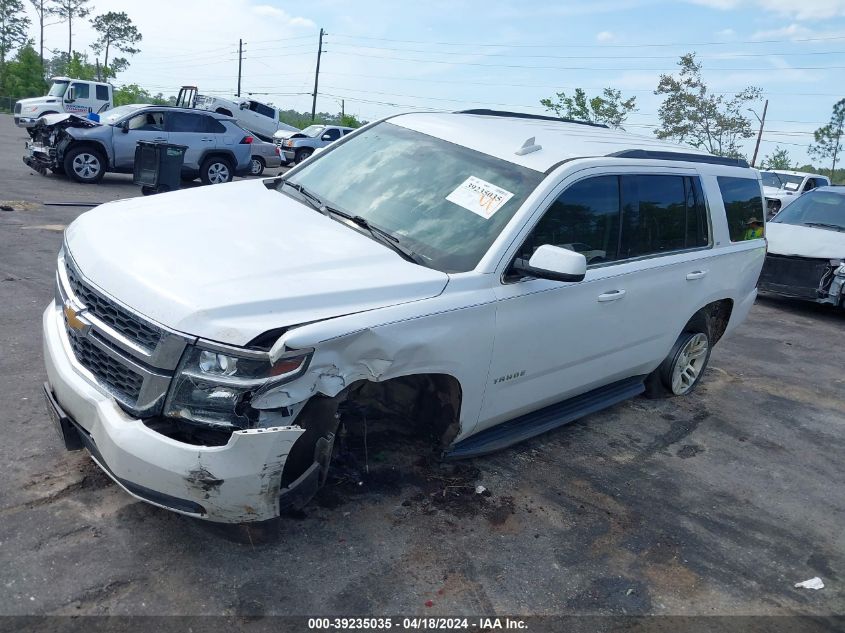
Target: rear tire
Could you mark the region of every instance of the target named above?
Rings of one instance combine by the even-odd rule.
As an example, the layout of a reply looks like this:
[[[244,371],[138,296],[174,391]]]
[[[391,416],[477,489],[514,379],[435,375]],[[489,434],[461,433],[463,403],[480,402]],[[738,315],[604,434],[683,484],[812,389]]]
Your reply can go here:
[[[106,170],[106,161],[102,154],[97,150],[90,147],[83,146],[70,149],[65,155],[63,163],[64,170],[69,177],[77,182],[85,184],[94,184],[102,180]]]
[[[712,348],[707,321],[702,319],[703,323],[690,323],[677,339],[670,352],[658,368],[645,379],[645,396],[651,398],[662,398],[688,395],[697,387],[708,364]]]
[[[206,159],[202,164],[200,171],[200,177],[203,184],[219,184],[231,181],[235,175],[230,161],[223,157],[212,157]]]
[[[250,165],[250,175],[255,176],[261,176],[265,169],[265,164],[263,159],[259,157],[252,157]]]

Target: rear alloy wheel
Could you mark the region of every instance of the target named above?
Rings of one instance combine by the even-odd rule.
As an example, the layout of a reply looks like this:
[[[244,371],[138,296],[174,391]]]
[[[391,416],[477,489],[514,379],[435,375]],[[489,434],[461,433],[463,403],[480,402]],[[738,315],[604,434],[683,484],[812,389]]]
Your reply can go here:
[[[73,148],[65,154],[64,162],[64,171],[74,180],[81,183],[90,184],[97,183],[103,178],[105,171],[105,160],[99,152],[88,147],[83,147],[79,148]]]
[[[661,380],[672,395],[679,396],[685,395],[691,392],[699,382],[709,360],[711,349],[709,337],[705,332],[684,332],[676,343],[670,355],[661,367]]]
[[[204,184],[219,184],[229,182],[233,179],[233,173],[231,165],[227,159],[220,157],[215,157],[204,160],[201,169],[201,179]]]
[[[265,166],[263,159],[259,157],[253,157],[251,161],[250,168],[250,175],[255,176],[260,176],[264,172]]]
[[[690,322],[678,338],[667,356],[656,370],[645,378],[645,396],[654,399],[686,395],[694,390],[701,378],[708,364],[712,347],[709,333],[710,329],[708,318],[700,318]]]

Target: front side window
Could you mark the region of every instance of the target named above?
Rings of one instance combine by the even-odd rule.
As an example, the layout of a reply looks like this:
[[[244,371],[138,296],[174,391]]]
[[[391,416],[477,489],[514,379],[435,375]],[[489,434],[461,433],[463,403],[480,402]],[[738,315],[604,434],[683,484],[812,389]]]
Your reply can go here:
[[[330,140],[332,141],[337,140],[340,136],[340,132],[338,128],[333,128],[327,130],[323,136],[329,137],[325,140]]]
[[[542,173],[393,123],[383,122],[363,131],[299,168],[289,179],[317,195],[324,203],[354,216],[359,216],[398,239],[401,246],[413,251],[429,267],[446,272],[466,272],[475,267],[528,196],[545,177]],[[280,184],[279,190],[286,192],[291,189]]]
[[[764,237],[764,227],[765,207],[759,183],[756,179],[728,177],[716,177],[720,188],[728,223],[731,242],[747,241]]]
[[[132,117],[128,121],[128,130],[151,131],[164,131],[165,127],[164,118],[164,114],[160,112],[145,112]]]
[[[80,83],[73,83],[72,86],[74,90],[74,99],[88,99],[90,94],[90,87],[88,84]]]
[[[549,244],[580,252],[586,256],[589,265],[617,260],[620,229],[620,185],[618,176],[599,176],[577,182],[562,193],[549,208],[523,245],[516,257],[527,261],[540,245]]]

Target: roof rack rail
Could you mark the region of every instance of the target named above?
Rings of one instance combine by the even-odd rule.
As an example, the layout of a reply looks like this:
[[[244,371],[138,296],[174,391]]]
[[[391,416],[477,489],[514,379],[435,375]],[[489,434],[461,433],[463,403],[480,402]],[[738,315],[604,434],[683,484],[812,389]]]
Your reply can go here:
[[[453,112],[457,114],[465,114],[514,118],[530,119],[537,120],[543,120],[576,124],[607,129],[609,127],[604,124],[552,116],[527,113],[496,110],[488,109],[470,109]]]
[[[733,158],[703,154],[637,149],[629,149],[611,153],[606,156],[610,157],[664,160],[673,161],[694,162],[747,168],[749,165],[745,159],[737,158]]]

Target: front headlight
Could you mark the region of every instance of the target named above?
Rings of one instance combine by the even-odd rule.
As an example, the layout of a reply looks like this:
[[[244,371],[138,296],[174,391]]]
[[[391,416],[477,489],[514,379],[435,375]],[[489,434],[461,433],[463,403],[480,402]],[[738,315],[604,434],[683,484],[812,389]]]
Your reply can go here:
[[[313,350],[299,350],[286,353],[272,363],[267,353],[253,350],[239,349],[201,343],[186,349],[165,404],[165,415],[216,426],[243,428],[253,427],[257,420],[258,412],[250,407],[250,400],[256,391],[287,382],[299,376],[307,369]]]

